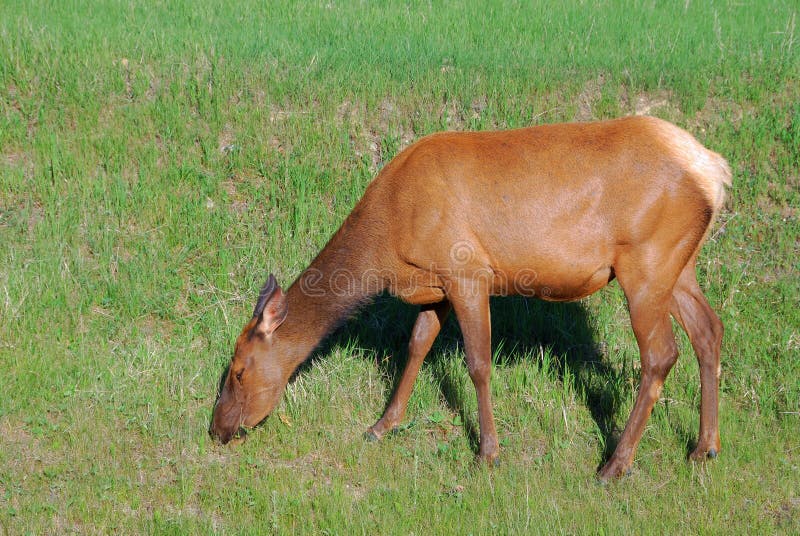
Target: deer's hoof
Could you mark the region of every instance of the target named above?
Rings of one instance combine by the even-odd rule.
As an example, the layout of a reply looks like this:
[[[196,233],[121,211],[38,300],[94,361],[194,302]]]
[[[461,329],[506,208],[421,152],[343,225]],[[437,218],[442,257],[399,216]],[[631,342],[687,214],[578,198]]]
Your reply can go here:
[[[622,477],[631,475],[632,471],[631,467],[613,459],[606,463],[597,475],[598,480],[601,484],[605,484],[614,480],[616,480]]]
[[[715,459],[719,453],[717,449],[712,447],[707,450],[701,447],[697,447],[689,456],[690,461],[699,462],[705,461],[709,459]]]

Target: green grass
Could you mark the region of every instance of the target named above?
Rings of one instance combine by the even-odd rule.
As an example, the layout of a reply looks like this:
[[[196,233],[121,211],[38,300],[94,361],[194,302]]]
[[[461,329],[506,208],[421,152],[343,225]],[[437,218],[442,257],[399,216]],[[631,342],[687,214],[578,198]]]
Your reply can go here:
[[[465,3],[282,2],[5,2],[0,5],[0,412],[0,526],[8,533],[451,533],[698,532],[797,533],[800,529],[800,35],[794,2],[681,2]],[[338,332],[293,381],[276,413],[239,448],[218,447],[207,436],[211,408],[237,332],[248,317],[260,283],[270,271],[288,286],[344,219],[375,172],[408,142],[440,129],[490,129],[569,120],[614,117],[645,110],[681,125],[732,162],[735,187],[699,262],[699,280],[725,324],[721,407],[722,455],[705,466],[685,462],[697,434],[699,385],[696,363],[684,334],[680,358],[647,427],[631,477],[602,488],[593,477],[628,416],[638,383],[638,354],[617,284],[577,304],[553,305],[517,299],[494,300],[494,408],[503,450],[500,468],[475,467],[476,403],[452,320],[421,371],[402,433],[375,444],[361,438],[383,409],[402,360],[415,309],[383,297]]]

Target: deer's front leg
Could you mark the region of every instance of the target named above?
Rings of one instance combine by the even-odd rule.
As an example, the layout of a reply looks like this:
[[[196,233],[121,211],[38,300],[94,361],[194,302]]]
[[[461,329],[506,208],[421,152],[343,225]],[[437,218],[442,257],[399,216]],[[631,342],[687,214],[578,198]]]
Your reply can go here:
[[[453,295],[449,296],[460,325],[464,340],[466,360],[470,377],[476,390],[478,406],[480,433],[479,459],[489,463],[495,463],[499,454],[499,445],[493,415],[490,387],[491,369],[491,330],[489,296],[488,291],[480,286],[478,282],[468,280],[463,287],[454,289]]]
[[[373,439],[378,439],[398,426],[403,419],[413,387],[422,363],[428,353],[446,318],[451,308],[450,303],[446,301],[426,306],[420,311],[411,334],[408,351],[408,359],[401,378],[383,415],[367,432],[367,436]]]

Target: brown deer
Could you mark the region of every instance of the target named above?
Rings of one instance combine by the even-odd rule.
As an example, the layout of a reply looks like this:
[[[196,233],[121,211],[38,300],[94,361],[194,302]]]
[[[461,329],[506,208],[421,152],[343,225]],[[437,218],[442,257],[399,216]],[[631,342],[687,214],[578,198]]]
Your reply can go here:
[[[699,361],[701,388],[700,429],[692,460],[714,458],[721,449],[718,428],[718,392],[723,326],[698,285],[695,269],[698,253],[725,199],[725,185],[731,186],[731,169],[721,156],[704,148],[692,135],[669,123],[652,117],[632,117],[602,122],[548,125],[507,131],[433,134],[408,147],[382,169],[332,239],[285,293],[271,275],[261,292],[252,317],[238,337],[230,367],[214,410],[210,432],[224,443],[266,418],[278,403],[291,375],[328,333],[374,295],[386,291],[421,308],[411,334],[406,367],[382,417],[367,432],[378,439],[399,425],[420,367],[451,308],[455,313],[463,335],[468,372],[477,392],[480,433],[479,459],[494,463],[499,452],[491,399],[490,295],[521,294],[554,301],[578,300],[599,290],[616,277],[625,294],[641,358],[641,381],[634,407],[614,453],[598,474],[605,481],[628,471],[646,423],[678,353],[670,318],[671,314],[687,333]]]

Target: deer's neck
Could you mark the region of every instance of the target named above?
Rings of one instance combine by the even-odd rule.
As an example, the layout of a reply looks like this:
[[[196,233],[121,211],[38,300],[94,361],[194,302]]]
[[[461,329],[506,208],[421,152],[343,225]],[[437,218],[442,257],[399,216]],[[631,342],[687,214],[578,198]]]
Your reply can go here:
[[[357,207],[325,247],[287,291],[288,312],[285,321],[274,333],[285,359],[285,369],[290,375],[325,338],[362,305],[385,289],[386,285],[379,277],[381,269],[380,249],[374,246],[381,242],[376,239],[375,223],[362,216]]]

